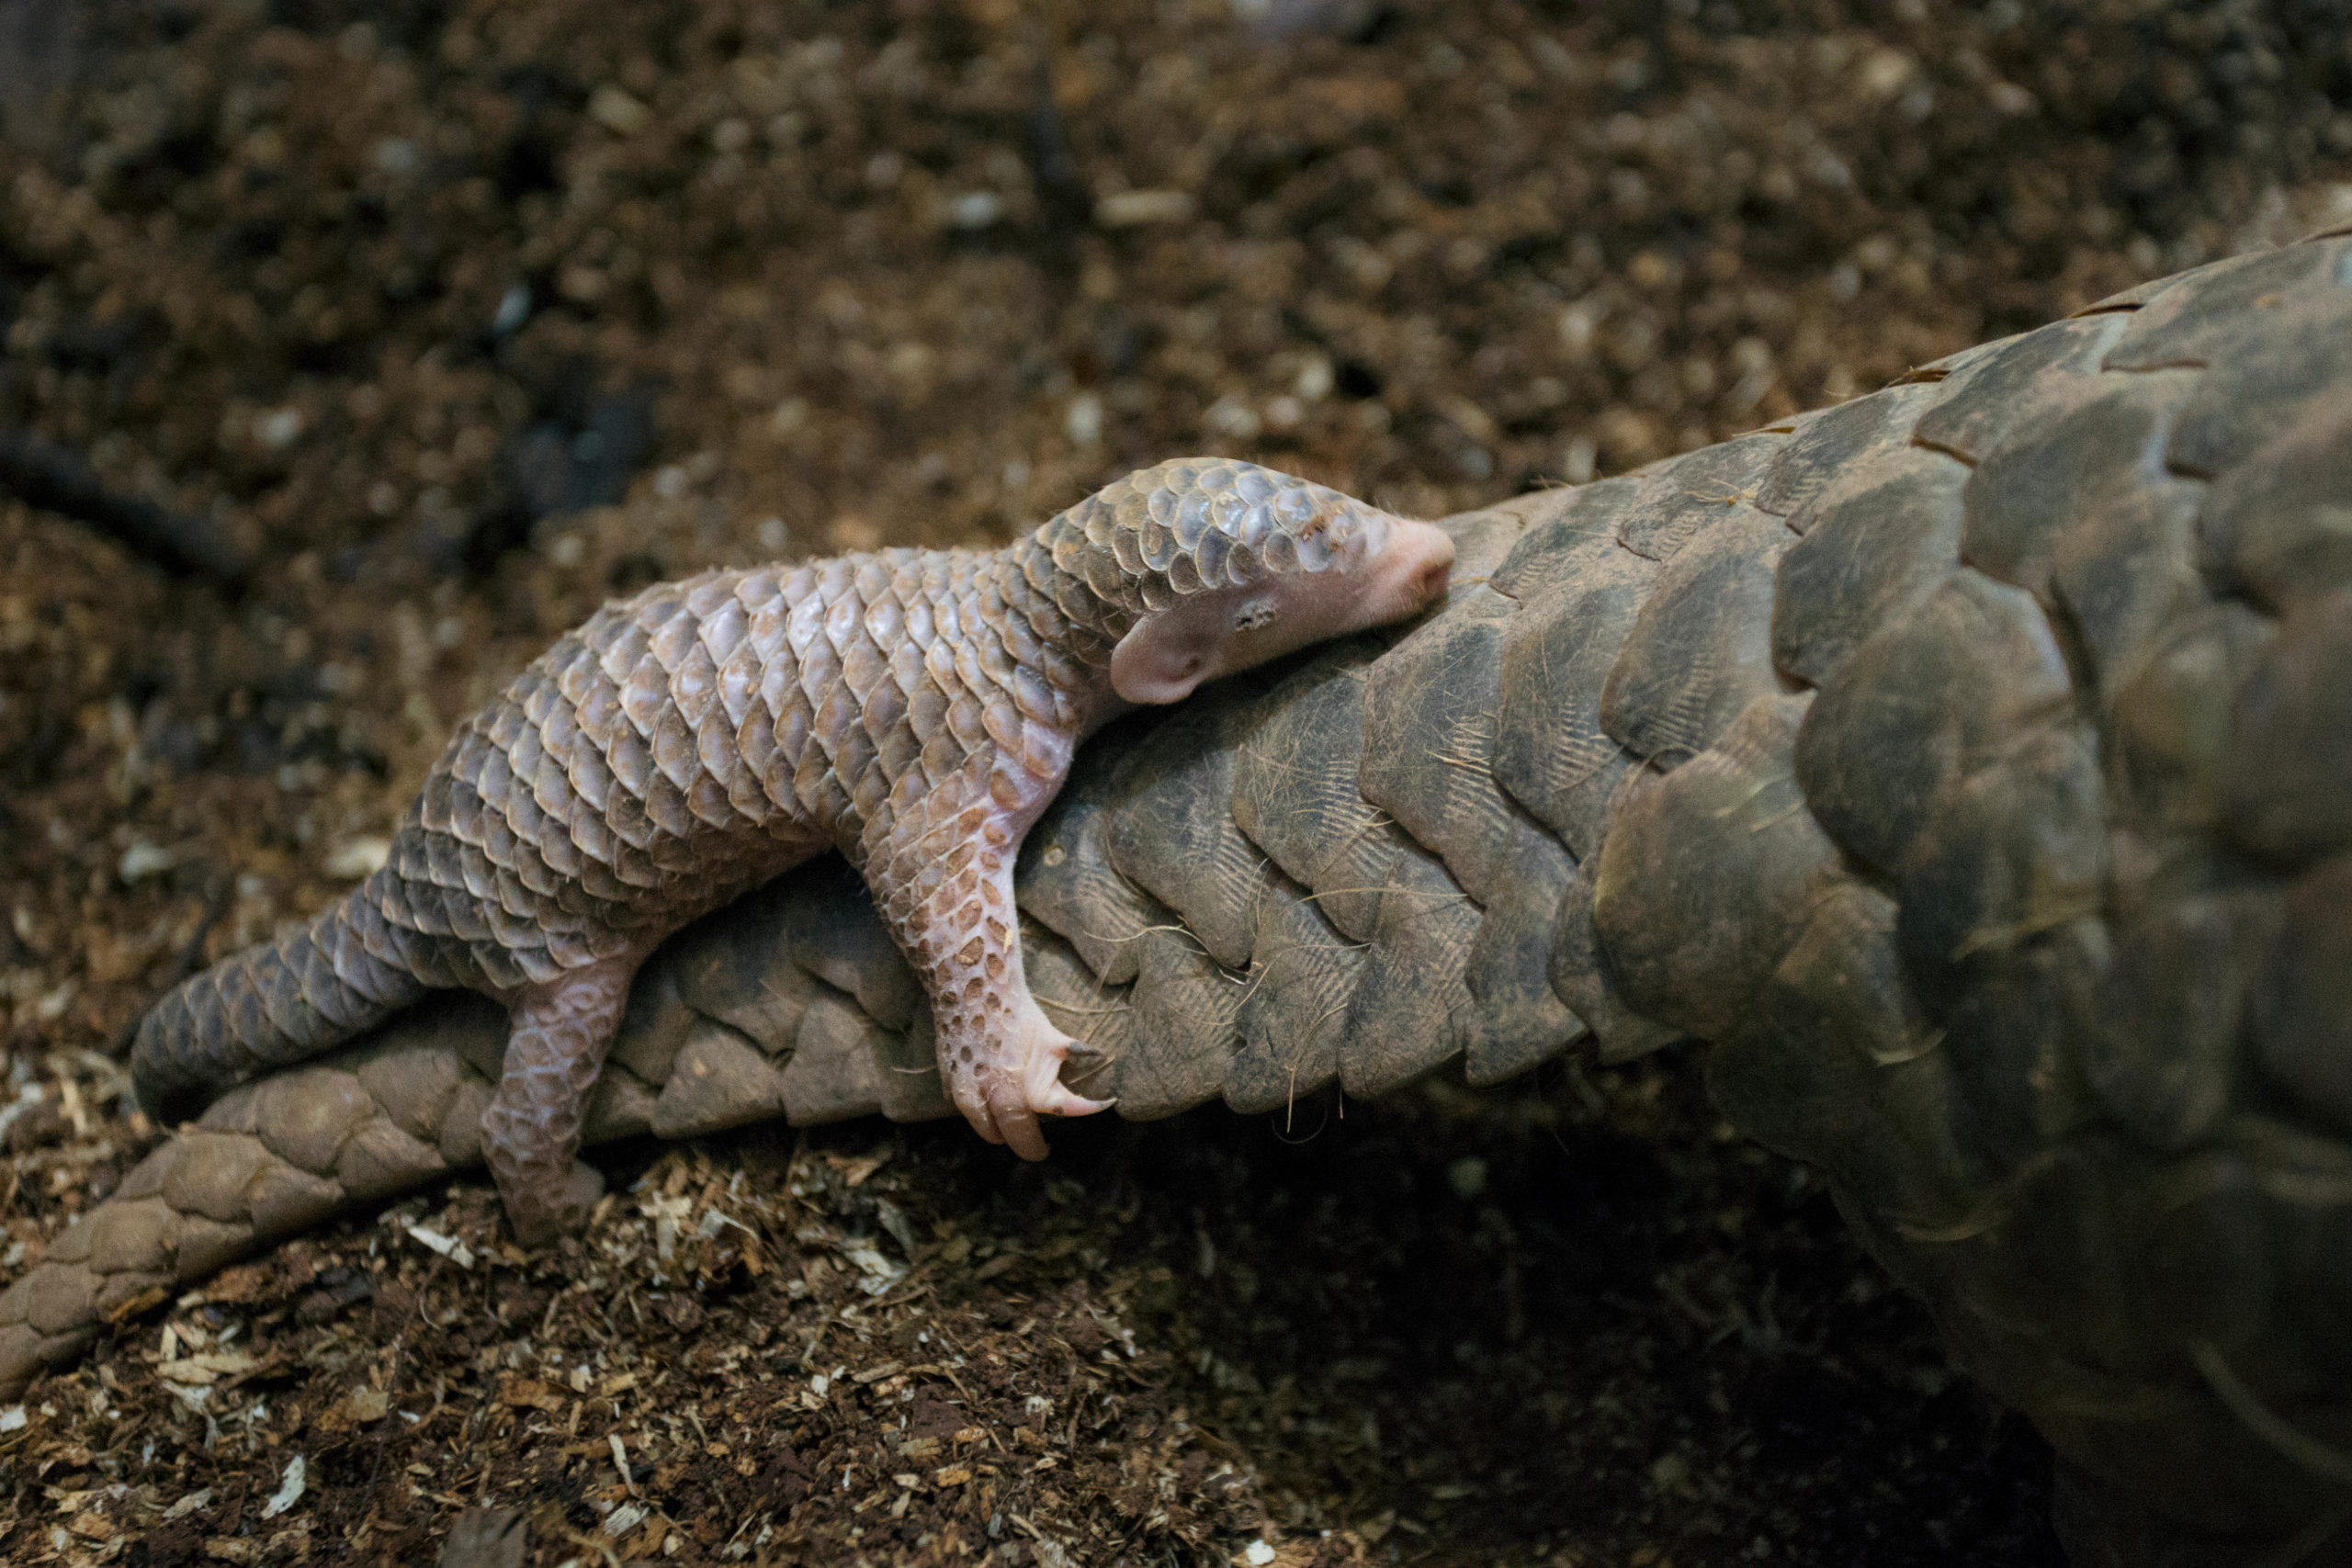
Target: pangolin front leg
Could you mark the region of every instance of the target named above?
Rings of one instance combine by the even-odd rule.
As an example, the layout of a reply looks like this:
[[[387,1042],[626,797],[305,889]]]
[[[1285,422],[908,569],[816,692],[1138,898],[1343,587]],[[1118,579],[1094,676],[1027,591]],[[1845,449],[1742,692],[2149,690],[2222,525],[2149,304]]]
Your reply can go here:
[[[865,863],[865,874],[894,937],[922,978],[932,1000],[939,1070],[950,1100],[981,1135],[1033,1160],[1048,1152],[1036,1119],[1041,1115],[1083,1116],[1112,1103],[1078,1096],[1057,1079],[1074,1042],[1047,1021],[1026,987],[1012,877],[1022,838],[1064,781],[1076,736],[1028,721],[1012,747],[989,746],[955,776],[888,823]]]

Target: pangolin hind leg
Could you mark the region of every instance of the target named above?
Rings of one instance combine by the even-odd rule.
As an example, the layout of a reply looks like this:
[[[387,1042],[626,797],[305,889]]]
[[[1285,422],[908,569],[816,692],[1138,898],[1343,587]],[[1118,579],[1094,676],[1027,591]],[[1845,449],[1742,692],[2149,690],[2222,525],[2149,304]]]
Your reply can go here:
[[[485,1152],[518,1242],[534,1247],[582,1228],[603,1190],[602,1177],[577,1156],[588,1099],[619,1026],[638,954],[604,959],[510,995],[512,1026],[500,1084],[482,1119]]]

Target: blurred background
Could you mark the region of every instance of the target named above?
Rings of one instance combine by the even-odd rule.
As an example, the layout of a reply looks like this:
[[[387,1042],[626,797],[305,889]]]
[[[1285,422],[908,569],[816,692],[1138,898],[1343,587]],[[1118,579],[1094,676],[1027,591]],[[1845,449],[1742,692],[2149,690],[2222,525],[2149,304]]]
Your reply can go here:
[[[2343,0],[1098,0],[1086,6],[993,0],[0,0],[0,1018],[20,1111],[7,1122],[9,1272],[153,1135],[118,1113],[117,1050],[138,1010],[177,976],[322,905],[368,869],[452,725],[605,596],[711,565],[895,544],[1003,541],[1121,471],[1188,450],[1246,455],[1428,516],[1618,471],[1855,393],[1978,340],[2027,328],[2147,277],[2290,237],[2352,211],[2352,19]],[[1779,1225],[1821,1283],[1813,1311],[1883,1350],[1881,1414],[1790,1416],[1803,1469],[1885,1462],[1910,1481],[1835,1483],[1764,1534],[1743,1523],[1787,1483],[1740,1460],[1699,1531],[1688,1459],[1637,1442],[1587,1458],[1591,1498],[1623,1496],[1625,1562],[1810,1561],[1877,1561],[2047,1562],[2033,1443],[1939,1382],[1925,1326],[1879,1297],[1822,1204],[1746,1166],[1641,1213],[1729,1255],[1744,1224]],[[1360,1147],[1423,1172],[1385,1231],[1363,1215],[1329,1232],[1333,1269],[1408,1268],[1397,1236],[1454,1227],[1471,1199],[1495,1268],[1543,1221],[1447,1174],[1470,1147],[1556,1186],[1528,1128],[1421,1106]],[[1347,1408],[1308,1436],[1261,1396],[1286,1372],[1209,1382],[1204,1364],[1169,1396],[1260,1400],[1228,1415],[1306,1531],[1444,1512],[1391,1440],[1323,1464]],[[1525,1512],[1462,1500],[1487,1535],[1376,1530],[1378,1561],[1476,1561],[1570,1549],[1555,1474]],[[1475,1426],[1576,1348],[1552,1341],[1391,1425]],[[1633,1071],[1591,1091],[1646,1127],[1711,1124],[1682,1091]],[[1888,1497],[1945,1530],[1927,1557],[1887,1555]],[[1264,1155],[1244,1138],[1209,1213],[1244,1214]],[[1266,1309],[1204,1292],[1228,1348]],[[1345,1345],[1306,1378],[1346,1407]],[[1282,1365],[1328,1302],[1270,1331]],[[1624,1288],[1674,1323],[1645,1263]]]

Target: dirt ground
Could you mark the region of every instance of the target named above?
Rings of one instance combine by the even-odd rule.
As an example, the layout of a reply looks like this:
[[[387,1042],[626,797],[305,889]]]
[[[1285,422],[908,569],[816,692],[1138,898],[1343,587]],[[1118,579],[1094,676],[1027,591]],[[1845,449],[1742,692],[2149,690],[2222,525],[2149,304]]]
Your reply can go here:
[[[888,543],[1002,540],[1119,471],[1190,448],[1254,456],[1427,515],[1625,468],[1832,400],[2157,274],[2296,233],[2351,205],[2352,60],[2338,4],[1611,0],[1560,6],[1401,0],[0,0],[0,1036],[8,1072],[0,1277],[12,1278],[154,1139],[115,1063],[137,1012],[179,975],[322,905],[365,872],[454,722],[607,593],[708,565]],[[2053,1564],[2045,1451],[1948,1369],[1923,1314],[1857,1254],[1819,1188],[1719,1126],[1681,1059],[1469,1095],[1439,1084],[1388,1104],[1066,1129],[1048,1165],[1024,1168],[955,1127],[853,1126],[623,1152],[596,1227],[555,1255],[514,1252],[482,1187],[432,1193],[288,1247],[139,1319],[0,1416],[0,1551],[11,1563],[430,1562],[463,1507],[524,1509],[535,1563],[710,1563]]]

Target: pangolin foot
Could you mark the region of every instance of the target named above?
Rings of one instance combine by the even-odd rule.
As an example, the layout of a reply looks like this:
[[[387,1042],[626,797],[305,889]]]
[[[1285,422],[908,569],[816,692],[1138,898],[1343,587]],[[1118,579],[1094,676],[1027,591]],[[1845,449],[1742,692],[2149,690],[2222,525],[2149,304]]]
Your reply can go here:
[[[1083,1116],[1107,1109],[1115,1101],[1081,1097],[1060,1083],[1060,1073],[1076,1042],[1051,1024],[1026,996],[1013,1022],[988,1041],[972,1044],[967,1061],[965,1046],[942,1039],[941,1057],[955,1103],[979,1134],[992,1143],[1005,1144],[1024,1159],[1043,1159],[1049,1151],[1036,1120],[1040,1115]]]
[[[501,1182],[505,1211],[518,1245],[527,1249],[537,1249],[584,1230],[592,1212],[605,1190],[602,1173],[584,1161],[575,1160],[559,1181]]]

